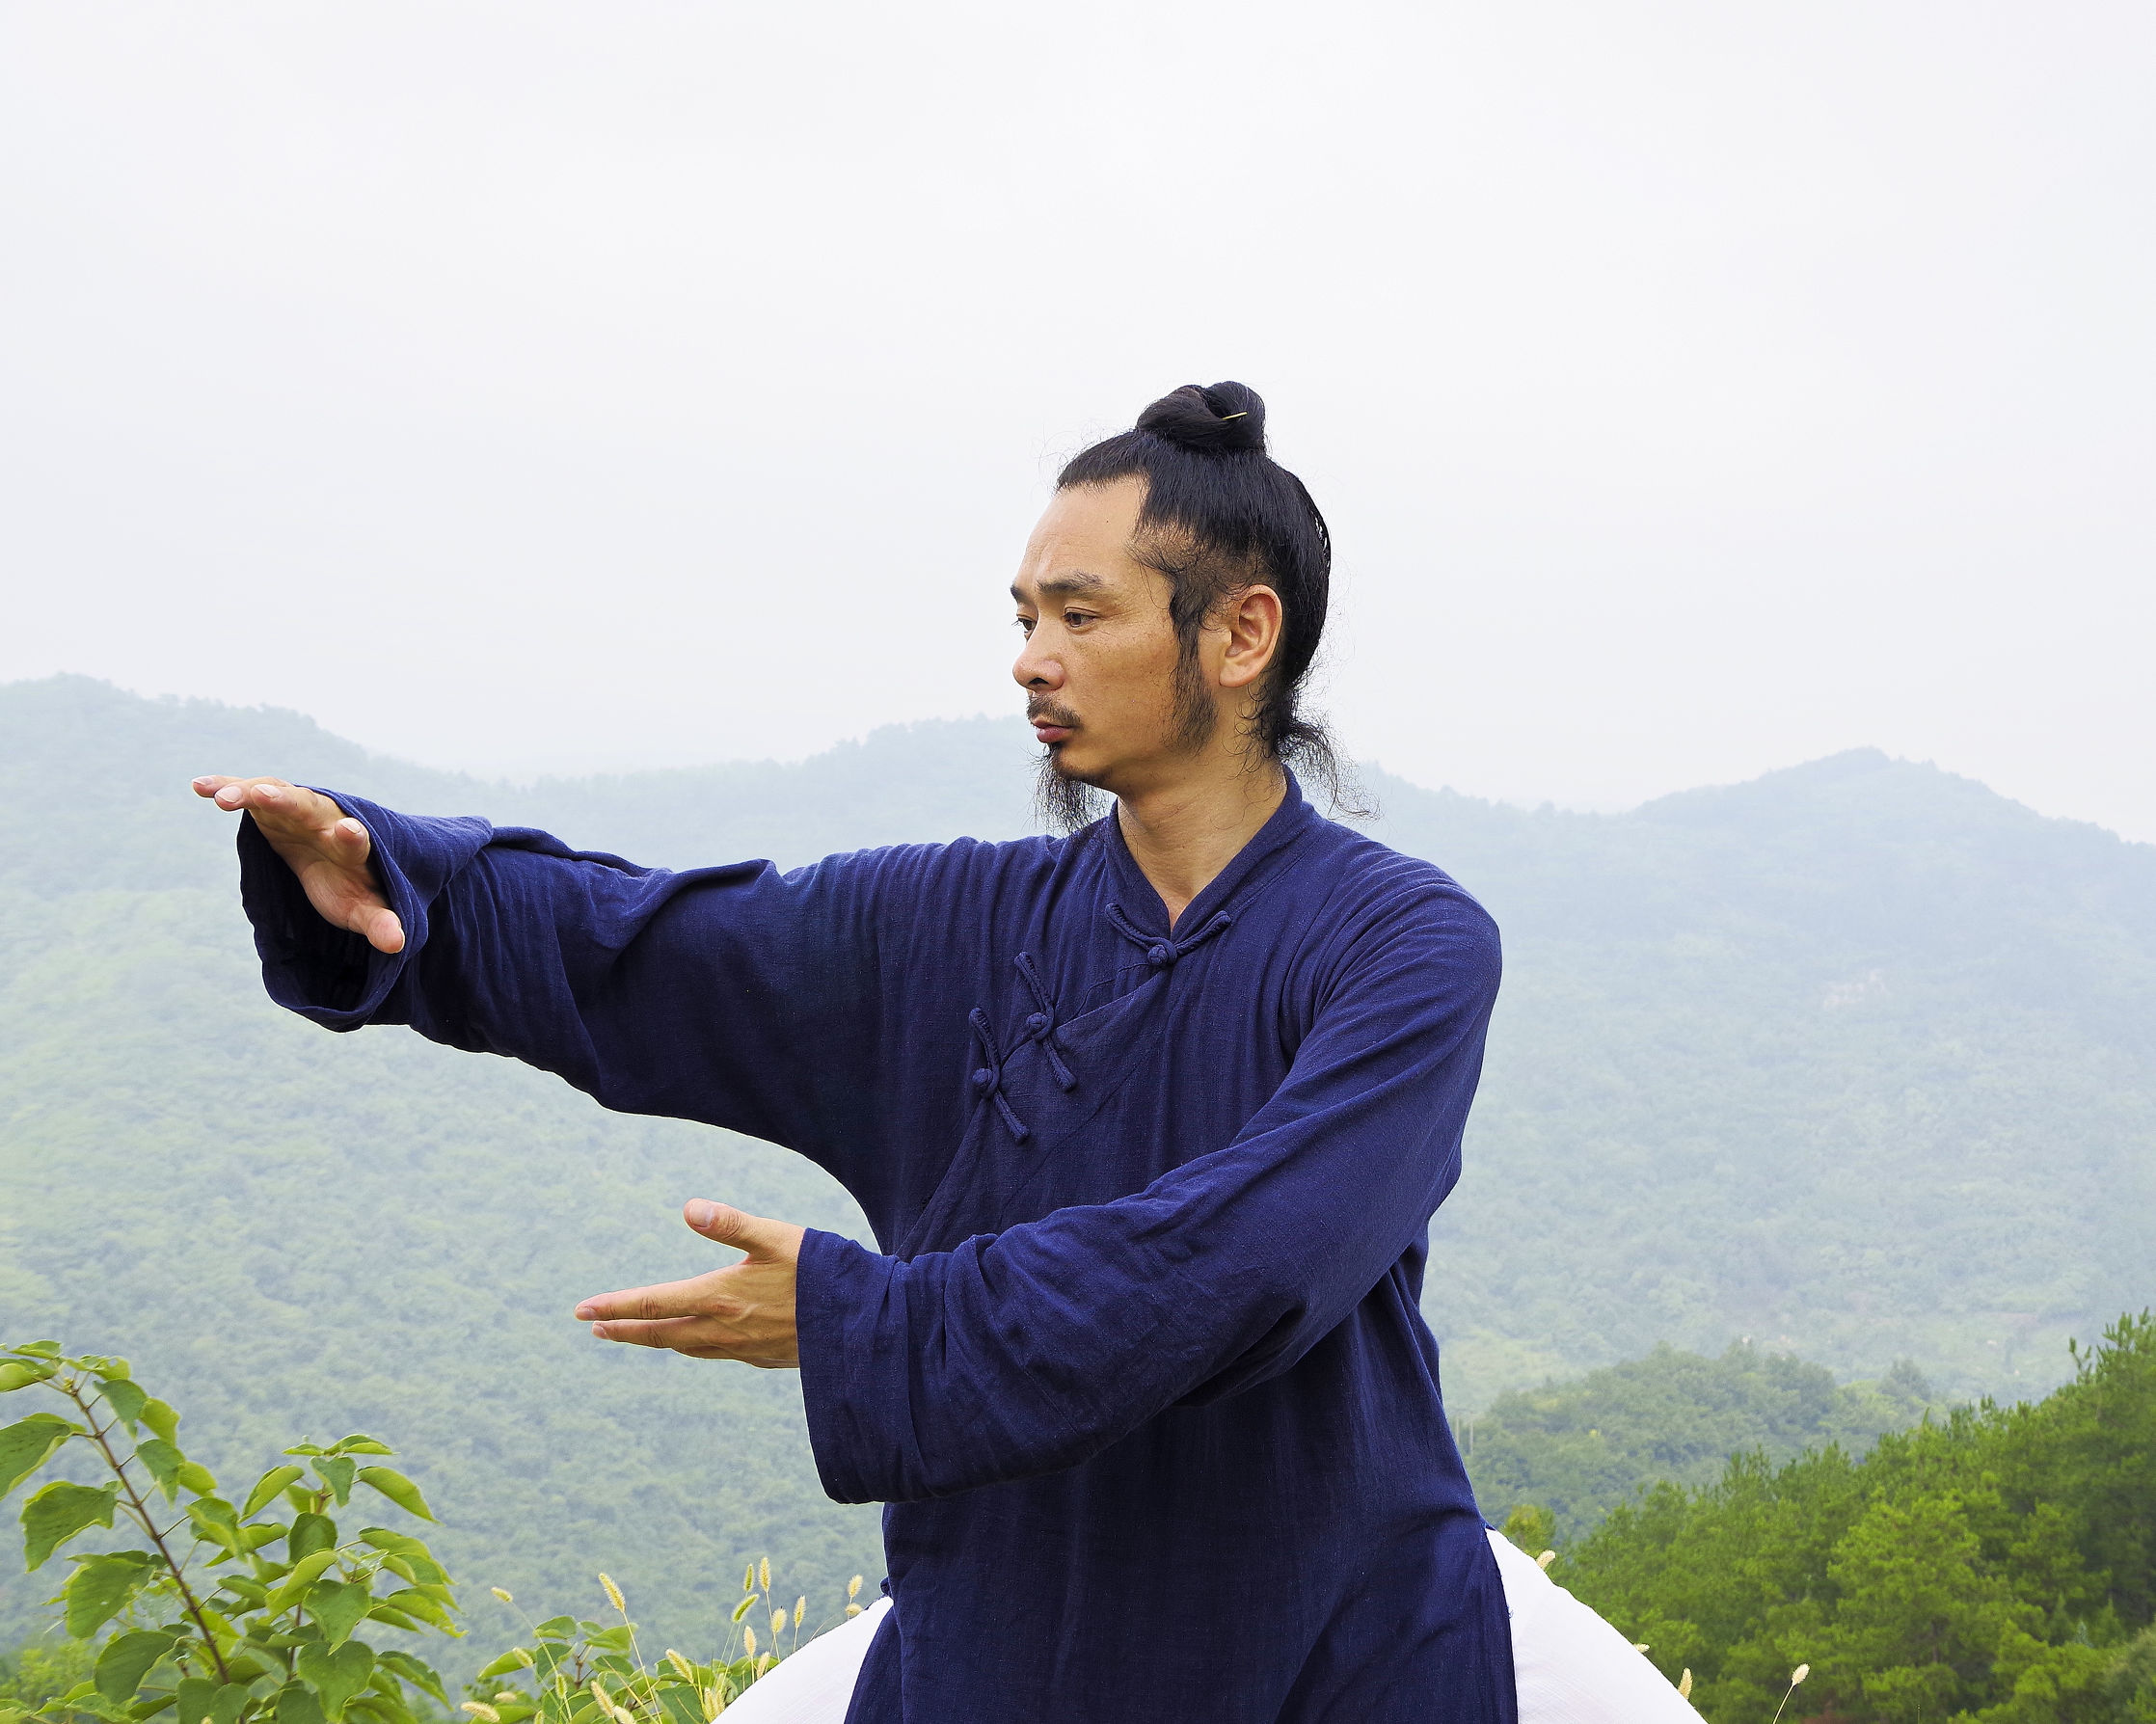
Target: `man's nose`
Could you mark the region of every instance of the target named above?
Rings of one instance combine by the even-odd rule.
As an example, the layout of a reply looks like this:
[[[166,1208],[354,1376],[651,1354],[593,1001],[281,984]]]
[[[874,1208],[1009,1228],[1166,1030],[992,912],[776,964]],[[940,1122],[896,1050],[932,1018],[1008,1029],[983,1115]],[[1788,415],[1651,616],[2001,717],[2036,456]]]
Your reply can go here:
[[[1056,689],[1062,686],[1064,679],[1062,666],[1054,658],[1037,650],[1030,640],[1014,663],[1012,673],[1020,687]]]

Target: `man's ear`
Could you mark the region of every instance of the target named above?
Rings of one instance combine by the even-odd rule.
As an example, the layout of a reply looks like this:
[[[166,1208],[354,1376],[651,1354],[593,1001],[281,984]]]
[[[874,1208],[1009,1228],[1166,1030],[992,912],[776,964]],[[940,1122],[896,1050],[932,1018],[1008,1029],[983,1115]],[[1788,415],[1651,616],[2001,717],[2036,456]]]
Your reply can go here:
[[[1227,632],[1226,648],[1220,673],[1223,687],[1246,687],[1261,679],[1278,654],[1282,634],[1283,607],[1275,588],[1255,583],[1228,596],[1222,606],[1219,625]]]

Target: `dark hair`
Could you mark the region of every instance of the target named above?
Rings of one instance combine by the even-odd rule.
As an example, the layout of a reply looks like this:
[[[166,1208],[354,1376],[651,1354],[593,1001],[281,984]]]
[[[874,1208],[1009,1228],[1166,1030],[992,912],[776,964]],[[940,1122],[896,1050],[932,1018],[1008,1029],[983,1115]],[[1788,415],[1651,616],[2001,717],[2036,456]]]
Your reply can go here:
[[[1247,584],[1269,584],[1282,601],[1282,638],[1249,722],[1252,740],[1267,758],[1295,768],[1317,783],[1336,807],[1355,813],[1356,791],[1322,719],[1303,714],[1299,705],[1323,634],[1329,601],[1332,546],[1326,522],[1300,479],[1266,455],[1264,400],[1243,383],[1224,382],[1210,386],[1185,385],[1147,406],[1132,429],[1094,444],[1067,462],[1057,478],[1058,489],[1140,477],[1147,486],[1134,553],[1171,579],[1171,612],[1186,669],[1195,666],[1199,633],[1223,600]]]

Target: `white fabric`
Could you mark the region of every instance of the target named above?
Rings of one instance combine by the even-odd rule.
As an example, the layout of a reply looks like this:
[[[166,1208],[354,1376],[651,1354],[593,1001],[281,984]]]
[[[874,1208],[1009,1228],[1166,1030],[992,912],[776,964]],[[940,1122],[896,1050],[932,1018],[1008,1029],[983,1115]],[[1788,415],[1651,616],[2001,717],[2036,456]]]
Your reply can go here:
[[[1534,1560],[1494,1530],[1488,1536],[1498,1565],[1511,1622],[1520,1724],[1700,1724],[1700,1714],[1640,1652],[1605,1620],[1555,1583]]]
[[[1700,1724],[1700,1716],[1652,1663],[1604,1620],[1552,1581],[1535,1561],[1494,1531],[1490,1538],[1503,1583],[1511,1625],[1521,1724]],[[724,1715],[727,1724],[842,1724],[869,1644],[890,1601],[880,1598],[861,1615],[808,1643],[750,1688]]]
[[[754,1684],[721,1715],[726,1724],[843,1724],[858,1675],[878,1623],[890,1607],[890,1600],[878,1597],[864,1612],[803,1645]]]

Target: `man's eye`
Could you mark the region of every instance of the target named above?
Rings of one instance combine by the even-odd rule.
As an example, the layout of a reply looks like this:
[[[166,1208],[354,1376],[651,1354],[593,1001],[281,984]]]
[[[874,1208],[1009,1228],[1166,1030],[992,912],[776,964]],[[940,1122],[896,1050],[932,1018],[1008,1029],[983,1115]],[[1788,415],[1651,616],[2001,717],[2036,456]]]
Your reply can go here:
[[[1021,633],[1029,637],[1035,626],[1034,619],[1023,616],[1014,619],[1014,625]]]
[[[1063,619],[1067,627],[1078,628],[1095,619],[1092,613],[1076,610],[1065,610]]]

